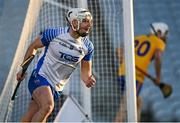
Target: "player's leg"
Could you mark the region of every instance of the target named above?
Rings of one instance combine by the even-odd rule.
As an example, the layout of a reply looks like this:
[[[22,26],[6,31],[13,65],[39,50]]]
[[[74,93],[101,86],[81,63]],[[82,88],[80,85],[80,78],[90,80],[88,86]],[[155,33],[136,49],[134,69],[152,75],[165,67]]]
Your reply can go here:
[[[126,115],[126,104],[125,106],[126,102],[125,89],[125,77],[124,76],[120,76],[119,78],[118,76],[118,81],[120,89],[120,94],[121,92],[120,97],[119,110],[118,111],[115,118],[115,122],[123,122],[126,118],[125,119]]]
[[[50,115],[53,110],[54,106],[54,101],[52,93],[50,86],[40,86],[42,87],[38,87],[33,93],[33,97],[34,101],[36,101],[38,104],[39,108],[38,112],[36,112],[32,118],[32,123],[33,121],[38,122],[46,122],[47,117]]]
[[[125,104],[126,100],[125,102],[126,98],[125,95],[122,95],[120,101],[119,109],[117,113],[115,118],[115,122],[125,122],[126,112],[126,104],[125,106],[126,102]]]
[[[23,115],[22,119],[21,117],[21,122],[29,122],[33,119],[32,118],[34,115],[39,109],[38,110],[39,107],[37,103],[33,100],[31,100],[29,104],[28,111],[24,114],[26,115]],[[33,71],[29,80],[28,87],[31,94],[32,95],[33,90],[37,87],[34,83],[35,79],[36,81],[35,73],[34,75],[35,71]]]
[[[36,71],[33,71],[33,72],[30,78],[28,85],[28,87],[33,99],[36,103],[38,106],[38,110],[34,115],[32,118],[32,121],[37,121],[35,122],[41,121],[45,121],[52,111],[54,107],[54,101],[52,92],[51,87],[51,86],[47,80],[43,77],[36,73]]]
[[[141,119],[141,114],[142,102],[141,97],[139,95],[143,84],[141,83],[143,82],[140,82],[136,81],[136,85],[137,97],[137,118],[140,123]]]
[[[124,93],[120,95],[122,96],[121,97],[119,109],[118,113],[116,115],[115,122],[124,122],[126,115],[126,104],[125,106],[126,102],[125,89],[125,78],[122,76],[118,78],[118,83],[119,81],[121,89],[121,93]],[[139,94],[141,90],[142,86],[142,82],[140,82],[136,81],[136,87],[137,103],[137,118],[139,122],[141,118],[140,115],[141,117],[141,111],[142,101],[140,97],[139,98]]]
[[[32,118],[34,115],[39,109],[38,108],[38,104],[33,100],[31,100],[29,104],[28,110],[25,115],[21,118],[21,122],[31,122]]]
[[[141,113],[142,101],[139,95],[137,98],[137,118],[140,123],[141,120]]]

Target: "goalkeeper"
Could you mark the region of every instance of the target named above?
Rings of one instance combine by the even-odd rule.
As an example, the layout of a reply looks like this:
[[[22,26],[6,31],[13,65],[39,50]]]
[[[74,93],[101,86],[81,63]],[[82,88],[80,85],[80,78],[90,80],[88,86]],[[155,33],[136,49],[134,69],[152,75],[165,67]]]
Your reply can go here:
[[[156,78],[154,82],[155,84],[161,88],[164,86],[164,83],[160,83],[161,77],[161,58],[162,54],[165,49],[167,36],[169,28],[168,29],[168,25],[162,22],[155,22],[151,24],[150,30],[150,34],[146,35],[142,35],[138,36],[135,37],[135,43],[134,41],[135,47],[135,62],[136,68],[138,67],[141,71],[139,71],[140,70],[136,69],[136,86],[137,103],[138,121],[140,121],[141,108],[142,102],[140,98],[139,94],[141,90],[145,76],[142,72],[142,71],[146,72],[147,72],[148,67],[152,60],[153,62],[154,60],[154,65],[156,74]],[[120,64],[119,66],[118,77],[119,75],[118,80],[120,84],[121,90],[121,92],[124,92],[125,88],[125,67],[123,55],[123,48],[117,48],[117,53]],[[125,113],[122,113],[125,111],[124,106],[122,106],[123,101],[127,98],[124,97],[124,94],[123,93],[121,97],[122,97],[119,111],[118,112],[115,119],[116,122],[123,122]]]
[[[87,37],[91,30],[92,26],[92,17],[91,13],[87,10],[82,8],[71,8],[67,13],[66,19],[70,25],[69,27],[48,28],[39,36],[32,43],[29,47],[25,55],[24,59],[26,59],[32,55],[32,50],[44,47],[44,50],[41,55],[35,68],[32,73],[28,84],[28,88],[32,96],[32,100],[30,101],[28,110],[22,118],[21,121],[24,122],[46,122],[46,120],[51,113],[54,107],[54,100],[57,100],[62,92],[65,85],[68,81],[72,73],[80,62],[81,64],[81,78],[84,82],[87,87],[89,88],[94,86],[96,81],[92,74],[92,69],[91,71],[92,63],[92,57],[94,49],[92,42]],[[25,76],[22,76],[22,71],[17,72],[17,81],[23,80]]]

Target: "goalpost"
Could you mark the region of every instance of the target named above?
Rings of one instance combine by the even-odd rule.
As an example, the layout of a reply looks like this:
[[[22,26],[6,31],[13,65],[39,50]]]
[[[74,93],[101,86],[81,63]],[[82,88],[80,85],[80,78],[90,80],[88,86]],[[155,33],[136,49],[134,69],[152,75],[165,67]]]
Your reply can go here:
[[[127,114],[125,118],[127,121],[136,122],[136,103],[134,75],[133,44],[133,9],[132,0],[30,0],[28,9],[24,25],[21,36],[15,56],[7,79],[3,90],[0,99],[0,121],[18,122],[23,114],[27,111],[28,102],[31,98],[27,88],[28,79],[37,61],[39,55],[38,53],[29,67],[27,72],[28,74],[24,81],[22,82],[18,91],[18,97],[15,99],[13,107],[7,107],[16,84],[16,74],[18,66],[22,61],[24,54],[26,50],[29,45],[34,39],[42,31],[46,28],[51,27],[66,26],[65,13],[69,8],[78,7],[88,8],[92,12],[93,16],[93,24],[94,22],[92,33],[88,36],[94,45],[95,49],[93,60],[93,73],[97,80],[96,86],[91,89],[87,89],[84,85],[80,78],[79,66],[76,70],[71,77],[70,81],[65,88],[64,93],[66,95],[72,95],[76,99],[78,103],[82,108],[84,112],[86,112],[93,122],[114,122],[116,113],[119,106],[120,98],[121,93],[119,85],[117,81],[117,77],[118,61],[115,52],[117,47],[120,47],[123,42],[125,45],[125,49],[126,61],[130,61],[126,63],[127,81],[127,104],[124,104],[127,109]],[[62,107],[62,102],[60,101],[55,104],[55,109],[50,117],[49,117],[48,121],[53,122],[59,110],[60,106]],[[9,110],[11,114],[7,117],[6,115]]]
[[[126,3],[124,0],[123,5],[124,11],[124,15],[128,15],[129,16],[124,16],[124,32],[125,50],[125,56],[126,66],[125,64],[126,70],[126,88],[129,88],[126,93],[127,99],[127,107],[128,115],[127,115],[129,123],[130,122],[137,122],[137,114],[136,99],[136,90],[135,75],[135,71],[134,48],[134,29],[133,12],[133,1],[131,0],[126,0]]]

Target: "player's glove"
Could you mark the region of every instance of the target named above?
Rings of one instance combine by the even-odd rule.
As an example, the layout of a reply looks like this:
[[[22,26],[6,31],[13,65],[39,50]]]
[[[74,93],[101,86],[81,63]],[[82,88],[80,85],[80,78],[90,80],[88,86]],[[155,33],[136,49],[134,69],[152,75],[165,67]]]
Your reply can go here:
[[[171,85],[163,83],[160,83],[159,87],[164,97],[164,98],[168,98],[172,93],[173,90],[172,89]]]

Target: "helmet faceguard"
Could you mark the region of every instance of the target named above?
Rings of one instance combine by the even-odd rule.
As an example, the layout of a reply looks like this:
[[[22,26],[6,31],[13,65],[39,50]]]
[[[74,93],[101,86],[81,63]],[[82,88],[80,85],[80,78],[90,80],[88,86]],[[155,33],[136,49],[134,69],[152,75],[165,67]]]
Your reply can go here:
[[[166,23],[160,22],[155,22],[151,24],[150,25],[150,31],[151,33],[156,35],[156,37],[159,33],[161,39],[163,39],[165,41],[168,35],[169,29],[168,25]]]
[[[68,22],[71,26],[73,30],[78,32],[80,28],[80,23],[81,25],[83,18],[84,20],[87,16],[91,17],[89,18],[92,19],[92,15],[91,14],[88,10],[81,8],[74,8],[70,9],[67,13],[66,18]],[[78,23],[78,24],[77,28],[74,27],[72,23],[72,22],[75,18],[76,19]]]

